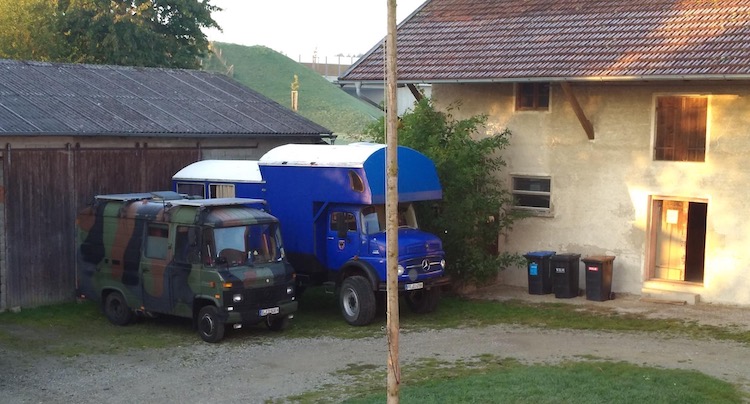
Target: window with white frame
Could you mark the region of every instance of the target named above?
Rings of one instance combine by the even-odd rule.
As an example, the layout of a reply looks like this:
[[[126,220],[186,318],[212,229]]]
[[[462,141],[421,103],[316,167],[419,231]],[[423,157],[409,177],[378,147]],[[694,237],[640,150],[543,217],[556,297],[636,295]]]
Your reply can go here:
[[[542,176],[529,176],[515,175],[512,177],[514,204],[515,208],[534,211],[542,213],[550,212],[551,208],[551,178]]]

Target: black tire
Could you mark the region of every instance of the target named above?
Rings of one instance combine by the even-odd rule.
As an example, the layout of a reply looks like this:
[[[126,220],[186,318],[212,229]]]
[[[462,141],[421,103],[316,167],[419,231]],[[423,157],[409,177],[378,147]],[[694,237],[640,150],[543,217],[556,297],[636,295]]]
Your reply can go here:
[[[365,277],[359,276],[351,276],[343,280],[339,296],[339,303],[342,314],[347,322],[351,325],[360,326],[370,324],[374,319],[376,312],[376,304],[374,292],[370,283]]]
[[[214,343],[221,341],[223,339],[225,331],[225,325],[219,316],[219,311],[215,306],[209,305],[203,307],[199,312],[196,322],[199,335],[205,342]]]
[[[106,316],[110,322],[116,325],[123,326],[131,323],[134,317],[134,312],[127,304],[121,292],[113,291],[106,296],[103,309]]]
[[[282,316],[267,316],[265,322],[268,329],[272,331],[279,332],[284,330],[288,327],[289,323],[289,318],[287,314]]]
[[[423,289],[406,292],[405,299],[407,304],[411,311],[421,314],[433,312],[437,309],[438,303],[440,299],[441,292],[440,288],[432,288],[430,289]]]

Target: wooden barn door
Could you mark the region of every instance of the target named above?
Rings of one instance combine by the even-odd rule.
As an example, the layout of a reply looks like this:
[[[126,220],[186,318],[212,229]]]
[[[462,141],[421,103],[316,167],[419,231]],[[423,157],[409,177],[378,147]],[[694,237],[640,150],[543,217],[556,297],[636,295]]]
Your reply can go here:
[[[7,303],[9,307],[27,307],[73,299],[74,273],[73,227],[75,218],[72,194],[73,186],[70,174],[71,155],[68,150],[60,149],[50,150],[38,149],[34,150],[6,150],[3,159],[3,170],[5,186],[5,231],[7,256],[5,262]]]
[[[200,151],[196,148],[177,148],[149,149],[145,147],[129,148],[83,148],[14,150],[6,149],[2,156],[4,211],[2,227],[6,248],[0,248],[0,303],[6,307],[31,307],[74,299],[75,283],[75,218],[78,211],[92,202],[95,195],[109,193],[143,192],[169,190],[171,183],[171,176],[181,168],[199,159]]]

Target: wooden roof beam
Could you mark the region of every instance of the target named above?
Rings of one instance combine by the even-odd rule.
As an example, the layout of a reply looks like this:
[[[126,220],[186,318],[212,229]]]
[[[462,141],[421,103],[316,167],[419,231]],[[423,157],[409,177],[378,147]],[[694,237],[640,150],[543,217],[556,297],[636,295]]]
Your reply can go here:
[[[560,82],[561,87],[564,93],[566,98],[570,104],[583,128],[587,135],[590,140],[594,140],[594,129],[591,123],[587,118],[570,85],[568,82]]]

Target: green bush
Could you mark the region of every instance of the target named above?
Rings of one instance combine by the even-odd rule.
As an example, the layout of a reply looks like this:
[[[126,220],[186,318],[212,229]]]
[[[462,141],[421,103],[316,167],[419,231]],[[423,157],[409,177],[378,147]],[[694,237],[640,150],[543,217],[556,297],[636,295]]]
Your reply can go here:
[[[438,235],[442,238],[448,263],[447,271],[454,279],[464,283],[480,283],[494,277],[498,271],[523,262],[518,254],[498,253],[498,241],[501,234],[509,229],[520,216],[512,210],[513,201],[512,193],[505,188],[497,175],[506,164],[499,153],[509,145],[511,133],[507,129],[488,137],[475,136],[488,119],[484,114],[459,121],[451,115],[452,107],[445,112],[438,111],[429,99],[423,98],[414,108],[403,115],[398,130],[399,144],[418,150],[429,157],[435,164],[443,189],[443,200],[419,204],[417,208],[423,229]],[[376,141],[385,142],[383,120],[368,127],[366,133]]]

